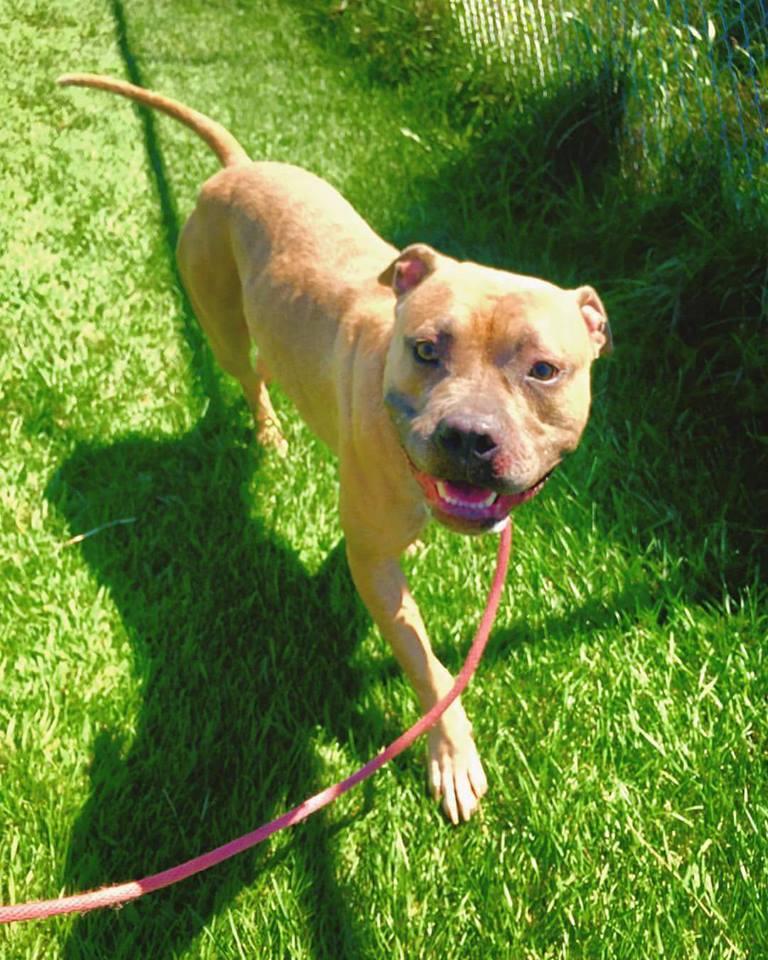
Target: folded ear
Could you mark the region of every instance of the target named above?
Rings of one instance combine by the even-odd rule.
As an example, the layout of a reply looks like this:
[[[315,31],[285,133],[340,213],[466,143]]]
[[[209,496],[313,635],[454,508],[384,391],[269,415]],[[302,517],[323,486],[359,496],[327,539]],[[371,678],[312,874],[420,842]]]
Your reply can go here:
[[[612,353],[613,345],[612,335],[605,308],[595,290],[590,286],[582,286],[575,291],[579,307],[595,347],[595,358]]]
[[[392,288],[398,297],[405,295],[417,286],[437,268],[439,254],[426,244],[417,243],[410,245],[402,250],[398,256],[379,276],[379,282]]]

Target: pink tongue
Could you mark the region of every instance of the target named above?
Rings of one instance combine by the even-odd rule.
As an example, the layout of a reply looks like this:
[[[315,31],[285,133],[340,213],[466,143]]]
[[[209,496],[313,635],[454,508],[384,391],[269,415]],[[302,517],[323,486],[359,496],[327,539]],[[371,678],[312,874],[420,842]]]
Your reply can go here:
[[[461,500],[467,503],[478,503],[487,499],[490,491],[489,490],[461,484],[454,484],[447,481],[443,481],[444,488],[449,497]]]

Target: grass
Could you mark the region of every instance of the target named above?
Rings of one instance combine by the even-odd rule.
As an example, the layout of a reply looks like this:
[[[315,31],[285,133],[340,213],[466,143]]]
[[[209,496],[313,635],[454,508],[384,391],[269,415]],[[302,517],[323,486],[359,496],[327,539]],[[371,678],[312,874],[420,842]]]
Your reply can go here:
[[[403,84],[370,72],[361,46],[349,57],[343,31],[322,32],[311,4],[87,1],[77,5],[30,1],[0,11],[6,147],[0,265],[6,307],[0,365],[0,902],[43,897],[147,874],[225,842],[352,770],[415,718],[414,698],[367,619],[349,582],[337,525],[335,464],[278,396],[292,450],[288,464],[257,448],[238,392],[215,368],[177,283],[172,255],[176,232],[213,160],[184,130],[93,91],[56,90],[51,81],[63,70],[86,69],[134,77],[224,120],[255,155],[298,162],[334,182],[381,232],[399,243],[421,238],[460,254],[573,283],[594,281],[609,303],[618,351],[596,370],[595,411],[582,447],[541,499],[518,515],[512,570],[489,650],[466,698],[492,786],[480,819],[453,831],[425,797],[418,749],[299,828],[218,869],[118,912],[0,929],[0,958],[433,958],[758,958],[768,953],[768,753],[766,737],[765,473],[764,220],[735,207],[705,156],[655,191],[620,179],[621,158],[553,134],[553,124],[595,103],[587,87],[569,102],[542,98],[525,122],[488,104],[474,124],[472,93],[451,107],[411,64]],[[449,667],[458,670],[489,582],[494,546],[433,529],[407,567],[436,646]]]

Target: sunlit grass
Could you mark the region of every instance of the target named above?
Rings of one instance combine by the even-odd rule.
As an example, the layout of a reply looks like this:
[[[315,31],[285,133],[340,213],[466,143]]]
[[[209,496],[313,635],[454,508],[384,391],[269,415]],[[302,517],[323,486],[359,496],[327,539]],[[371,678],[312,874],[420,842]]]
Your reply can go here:
[[[553,181],[531,127],[514,141],[533,166],[511,165],[508,141],[479,142],[410,86],[380,86],[312,30],[299,4],[93,3],[28,4],[3,23],[6,151],[0,253],[5,322],[0,338],[0,902],[39,897],[139,877],[231,839],[355,768],[416,717],[415,699],[351,589],[340,542],[335,464],[277,395],[292,453],[286,461],[257,448],[239,392],[215,370],[176,282],[171,250],[175,231],[215,162],[191,136],[164,119],[147,129],[130,106],[93,91],[59,90],[52,81],[63,70],[140,71],[142,81],[223,119],[255,155],[301,163],[333,181],[389,238],[437,242],[454,252],[602,289],[612,316],[618,351],[596,369],[595,409],[583,446],[518,520],[509,583],[488,652],[466,697],[492,787],[480,818],[460,830],[451,829],[425,795],[421,751],[416,749],[310,822],[221,868],[116,913],[0,929],[2,960],[50,958],[521,958],[758,957],[767,951],[766,601],[759,568],[759,484],[749,485],[758,380],[734,377],[732,341],[683,343],[666,321],[696,308],[686,283],[716,261],[713,280],[695,285],[723,302],[730,289],[757,290],[732,218],[719,223],[715,197],[692,218],[679,195],[644,197],[605,184]],[[439,654],[457,671],[477,622],[491,574],[495,545],[432,529],[406,566]],[[743,370],[760,369],[758,340],[747,338]]]

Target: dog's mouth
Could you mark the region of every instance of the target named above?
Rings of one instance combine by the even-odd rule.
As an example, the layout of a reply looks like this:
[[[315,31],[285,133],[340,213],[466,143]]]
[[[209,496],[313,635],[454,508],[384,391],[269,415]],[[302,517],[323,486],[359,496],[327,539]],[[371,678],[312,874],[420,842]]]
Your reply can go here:
[[[534,484],[522,492],[511,494],[502,494],[487,488],[455,483],[433,477],[414,468],[414,475],[422,489],[428,504],[435,518],[447,525],[462,532],[482,532],[496,528],[505,521],[511,510],[533,499],[542,489],[552,472],[548,472]]]

